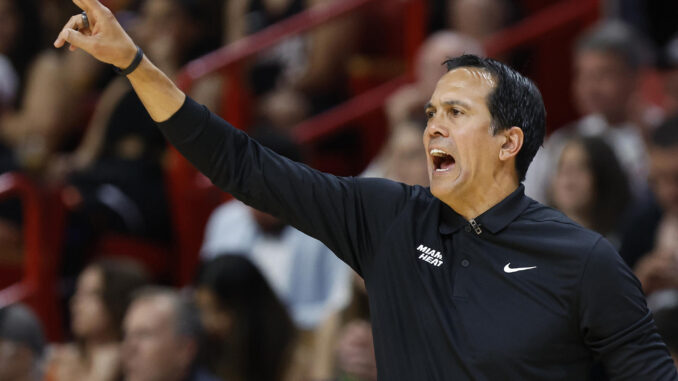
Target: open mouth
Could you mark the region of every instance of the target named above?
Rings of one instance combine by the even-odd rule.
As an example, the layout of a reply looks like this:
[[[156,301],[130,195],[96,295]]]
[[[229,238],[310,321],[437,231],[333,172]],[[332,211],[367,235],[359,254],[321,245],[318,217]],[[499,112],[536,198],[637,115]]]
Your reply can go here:
[[[435,172],[446,172],[450,170],[454,166],[455,162],[454,157],[446,152],[439,149],[432,149],[430,152],[433,162]]]

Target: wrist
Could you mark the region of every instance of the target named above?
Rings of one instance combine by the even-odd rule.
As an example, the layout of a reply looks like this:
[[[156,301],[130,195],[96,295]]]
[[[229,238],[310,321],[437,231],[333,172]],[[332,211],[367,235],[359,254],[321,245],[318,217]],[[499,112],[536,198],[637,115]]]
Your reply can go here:
[[[119,74],[127,76],[133,72],[139,65],[143,61],[144,54],[141,48],[135,45],[135,53],[133,58],[127,65],[123,66],[118,66],[114,65],[114,71]]]

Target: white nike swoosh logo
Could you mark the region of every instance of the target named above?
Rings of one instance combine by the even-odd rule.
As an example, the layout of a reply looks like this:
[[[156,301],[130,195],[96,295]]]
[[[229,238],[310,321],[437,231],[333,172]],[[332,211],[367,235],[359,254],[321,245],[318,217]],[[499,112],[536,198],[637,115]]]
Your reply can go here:
[[[537,266],[527,267],[512,268],[510,267],[510,263],[509,263],[504,267],[504,271],[507,273],[512,273],[520,271],[528,270],[537,268]]]

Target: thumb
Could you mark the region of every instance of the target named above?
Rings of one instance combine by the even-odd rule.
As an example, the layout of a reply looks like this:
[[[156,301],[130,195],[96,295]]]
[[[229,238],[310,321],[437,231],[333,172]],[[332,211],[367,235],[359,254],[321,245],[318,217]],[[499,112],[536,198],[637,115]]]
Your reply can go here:
[[[74,47],[79,48],[91,54],[91,52],[93,45],[92,36],[87,36],[73,29],[65,28],[60,33],[57,39],[54,44],[57,48],[63,46],[65,42],[69,43]]]

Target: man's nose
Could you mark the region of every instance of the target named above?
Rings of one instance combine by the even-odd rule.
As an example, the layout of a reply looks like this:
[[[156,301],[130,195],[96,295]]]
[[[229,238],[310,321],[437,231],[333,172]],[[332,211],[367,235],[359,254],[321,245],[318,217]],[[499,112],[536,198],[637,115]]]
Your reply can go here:
[[[430,137],[434,137],[438,136],[445,137],[449,136],[449,132],[447,128],[436,119],[433,118],[428,121],[427,125],[426,132]]]

